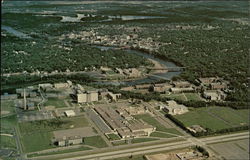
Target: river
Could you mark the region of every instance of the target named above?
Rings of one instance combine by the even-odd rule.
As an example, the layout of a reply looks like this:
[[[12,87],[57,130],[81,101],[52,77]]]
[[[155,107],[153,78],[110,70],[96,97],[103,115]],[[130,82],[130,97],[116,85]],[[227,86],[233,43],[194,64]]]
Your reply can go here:
[[[159,73],[153,74],[145,78],[135,80],[121,81],[112,82],[114,81],[105,82],[97,82],[95,83],[102,84],[121,85],[134,85],[146,83],[153,83],[157,82],[162,79],[169,80],[170,80],[175,76],[179,75],[182,72],[180,71],[176,71],[178,72],[173,72]],[[135,54],[142,57],[156,61],[167,68],[170,67],[180,67],[175,64],[175,63],[168,61],[163,60],[156,57],[152,55],[145,52],[131,49],[125,49],[123,50],[130,54]],[[114,49],[117,47],[103,46],[97,46],[95,45],[94,47],[104,50]]]

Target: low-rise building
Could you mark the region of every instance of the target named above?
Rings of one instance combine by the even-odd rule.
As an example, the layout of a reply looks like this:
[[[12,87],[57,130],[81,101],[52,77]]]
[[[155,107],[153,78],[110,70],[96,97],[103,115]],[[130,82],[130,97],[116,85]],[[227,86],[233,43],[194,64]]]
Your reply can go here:
[[[111,92],[108,92],[107,97],[111,99],[111,101],[117,101],[117,99],[121,97],[121,94],[115,94]]]
[[[57,89],[62,89],[69,88],[69,84],[67,83],[54,83],[54,88]]]
[[[215,90],[226,89],[227,88],[227,84],[226,83],[222,83],[218,82],[220,83],[211,83],[209,86],[211,90]]]
[[[175,88],[191,88],[192,87],[191,83],[190,83],[187,81],[176,81],[172,82]]]
[[[202,94],[203,97],[208,100],[215,101],[225,100],[226,96],[226,95],[223,91],[219,90],[206,90],[208,91],[204,91]]]
[[[206,129],[205,129],[199,125],[193,125],[189,127],[187,127],[188,130],[194,133],[201,132],[206,132]]]
[[[52,89],[53,87],[53,85],[49,83],[45,83],[43,84],[39,84],[38,87],[42,89]]]
[[[68,110],[64,111],[65,115],[68,117],[72,117],[76,116],[75,112],[72,110]]]
[[[188,92],[193,92],[196,90],[194,88],[190,87],[186,88],[172,88],[169,90],[173,93],[177,93]]]
[[[86,103],[87,101],[87,94],[85,93],[80,93],[78,94],[77,95],[77,103]]]
[[[91,127],[85,127],[81,128],[78,128],[63,130],[54,131],[53,133],[54,137],[53,136],[52,142],[59,146],[66,146],[71,145],[80,144],[84,142],[84,138],[87,137],[95,136],[97,134],[95,133],[94,133]]]
[[[174,115],[183,114],[187,112],[188,112],[188,108],[186,106],[179,104],[178,105],[175,101],[171,100],[173,101],[167,101],[168,104],[164,106],[163,111],[167,112],[169,114]]]
[[[17,97],[17,94],[12,94],[4,93],[4,95],[1,95],[1,100],[13,100],[17,99],[18,95]]]

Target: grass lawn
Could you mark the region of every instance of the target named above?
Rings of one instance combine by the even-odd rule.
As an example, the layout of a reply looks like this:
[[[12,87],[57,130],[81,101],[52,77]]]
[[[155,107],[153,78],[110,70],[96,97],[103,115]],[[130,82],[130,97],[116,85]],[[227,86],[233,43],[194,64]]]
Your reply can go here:
[[[157,138],[134,138],[136,139],[132,139],[131,142],[134,143],[139,143],[151,141],[158,140]]]
[[[3,111],[10,112],[8,114],[16,113],[15,112],[15,106],[14,101],[10,100],[1,100],[1,113]]]
[[[25,152],[31,152],[43,150],[52,148],[56,147],[51,144],[52,134],[51,132],[39,132],[38,130],[38,132],[30,134],[25,134],[21,133],[21,139],[24,151]]]
[[[122,140],[120,141],[113,141],[112,143],[114,146],[123,145],[127,144],[126,140]]]
[[[181,135],[181,133],[180,133],[176,130],[173,128],[167,128],[162,125],[155,119],[148,114],[144,114],[142,115],[135,115],[134,117],[137,119],[141,119],[149,124],[153,126],[155,126],[157,131],[167,132],[175,134],[177,134]]]
[[[164,94],[160,95],[163,97],[167,97],[170,98],[174,100],[177,100],[186,101],[186,100],[185,96],[181,93],[177,93],[179,94],[172,94],[168,95]]]
[[[184,93],[188,100],[199,101],[201,101],[202,100],[200,96],[198,95],[200,94],[194,93]]]
[[[14,137],[5,136],[1,135],[0,138],[1,145],[0,143],[1,148],[8,148],[15,149],[16,147],[16,143]]]
[[[121,139],[118,135],[114,134],[109,134],[106,136],[110,139],[108,140],[117,140]]]
[[[167,134],[160,132],[154,132],[150,134],[150,137],[155,137],[164,138],[168,138],[175,137],[175,136]]]
[[[74,126],[74,128],[89,126],[87,120],[82,116],[78,116],[80,117],[66,118],[62,119],[44,120],[40,121],[28,122],[19,123],[19,127],[21,135],[21,140],[24,147],[24,151],[27,152],[31,152],[52,148],[56,146],[51,145],[51,140],[53,136],[52,130],[53,131],[55,130],[68,129]]]
[[[52,98],[47,98],[49,99],[45,102],[44,106],[55,106],[57,108],[62,108],[67,107],[65,103],[64,104],[64,99]]]
[[[45,156],[43,155],[53,155],[57,154],[68,153],[80,151],[91,150],[91,148],[83,146],[82,147],[69,149],[57,151],[46,153],[42,153],[40,154],[36,153],[28,155],[28,157]]]
[[[17,124],[17,120],[16,115],[13,115],[3,118],[0,119],[1,127],[1,132],[6,133],[12,133],[13,129]]]
[[[235,110],[231,108],[221,107],[211,107],[209,111],[211,113],[212,113],[220,118],[224,120],[232,125],[237,126],[239,126],[244,123],[247,124],[249,123],[249,116],[248,111],[250,110],[242,110],[245,112],[242,112],[241,110]],[[240,115],[238,111],[240,111]]]
[[[84,116],[80,116],[78,117],[66,118],[60,119],[44,120],[31,122],[27,122],[19,123],[20,129],[20,130],[22,133],[26,133],[41,132],[53,131],[55,130],[66,129],[75,128],[84,127],[88,126],[88,123]]]
[[[84,138],[84,144],[99,148],[103,148],[108,146],[107,145],[105,141],[103,140],[101,136],[91,136],[93,137],[88,137]]]
[[[249,119],[250,117],[249,118],[250,114],[250,110],[248,109],[243,109],[241,110],[237,110],[237,114],[243,118],[245,119]],[[249,124],[249,121],[248,122]]]
[[[205,128],[209,128],[212,130],[218,130],[227,128],[231,128],[233,124],[234,126],[236,123],[239,127],[241,122],[248,122],[248,120],[247,116],[244,118],[238,115],[243,114],[244,116],[247,112],[245,109],[245,114],[244,113],[243,111],[239,110],[234,110],[230,108],[222,107],[212,107],[207,110],[207,108],[199,108],[181,115],[177,115],[174,117],[180,120],[180,121],[184,123],[184,125],[188,127],[188,126],[195,125],[197,124],[202,126]],[[213,115],[210,114],[212,113]]]
[[[142,156],[144,155],[135,155],[137,156],[127,157],[123,157],[115,159],[111,159],[114,160],[144,160],[146,159]]]

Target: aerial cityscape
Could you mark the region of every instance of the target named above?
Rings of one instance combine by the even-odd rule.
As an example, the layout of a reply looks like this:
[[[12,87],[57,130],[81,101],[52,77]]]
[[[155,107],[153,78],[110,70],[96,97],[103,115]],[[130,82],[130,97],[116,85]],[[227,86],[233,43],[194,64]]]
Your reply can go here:
[[[249,101],[249,72],[249,40],[250,36],[249,27],[249,1],[109,1],[18,1],[4,0],[1,5],[1,106],[0,159],[7,160],[249,160]]]

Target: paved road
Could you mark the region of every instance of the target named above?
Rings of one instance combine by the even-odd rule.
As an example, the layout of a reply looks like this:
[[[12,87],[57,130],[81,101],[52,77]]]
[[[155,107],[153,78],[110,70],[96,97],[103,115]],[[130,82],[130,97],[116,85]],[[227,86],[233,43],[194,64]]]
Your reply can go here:
[[[133,155],[147,154],[155,152],[172,150],[175,149],[185,148],[191,146],[196,145],[187,140],[182,141],[166,143],[147,146],[143,146],[134,148],[128,148],[120,150],[114,151],[111,147],[108,151],[101,153],[92,154],[86,155],[86,151],[84,156],[78,156],[83,153],[81,152],[76,152],[74,156],[71,152],[71,158],[64,158],[70,155],[65,154],[48,156],[44,156],[33,158],[36,159],[42,159],[53,158],[61,160],[103,160],[112,158],[116,158]],[[198,139],[199,142],[206,144],[219,143],[234,140],[244,139],[248,138],[249,140],[249,132],[244,132],[242,133],[236,133],[234,134],[217,136]]]

